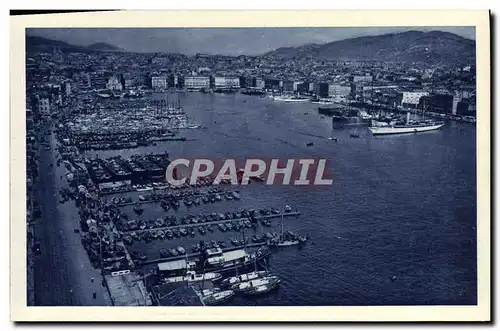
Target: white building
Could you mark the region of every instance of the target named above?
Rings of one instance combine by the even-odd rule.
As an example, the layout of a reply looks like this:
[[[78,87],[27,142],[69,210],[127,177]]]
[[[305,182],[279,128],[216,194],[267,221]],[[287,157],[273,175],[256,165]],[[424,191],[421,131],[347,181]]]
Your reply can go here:
[[[214,86],[216,89],[219,88],[238,88],[240,87],[240,83],[239,78],[229,77],[215,77],[214,80]]]
[[[66,81],[65,83],[64,81],[64,92],[66,96],[67,96],[71,95],[72,91],[71,89],[71,85],[70,81]]]
[[[373,81],[373,77],[371,75],[367,74],[365,75],[354,75],[353,78],[353,82],[355,83],[362,82],[366,82],[368,83]]]
[[[454,94],[453,98],[452,111],[452,115],[456,115],[457,113],[457,106],[458,104],[461,100],[460,95],[456,93],[457,94]]]
[[[351,87],[338,84],[329,84],[329,97],[333,98],[344,99],[349,95],[351,91]]]
[[[122,90],[123,87],[121,81],[119,77],[115,76],[111,76],[108,80],[107,85],[106,83],[106,88],[110,90]]]
[[[210,78],[205,76],[186,76],[184,80],[184,86],[186,89],[193,90],[199,90],[204,88],[206,89],[210,88]]]
[[[44,98],[39,98],[38,105],[38,109],[39,113],[43,115],[50,116],[51,114],[50,99],[47,97],[42,97]]]
[[[313,92],[315,88],[315,84],[311,82],[312,83],[309,83],[308,91],[311,92]]]
[[[262,79],[256,79],[256,88],[261,89],[265,89],[265,81]]]
[[[167,84],[167,78],[164,76],[153,76],[152,79],[152,88],[155,90],[163,90],[167,89],[168,85]]]
[[[298,86],[301,84],[303,84],[303,81],[294,81],[293,84],[293,91],[297,91],[298,90]]]
[[[420,91],[414,91],[410,92],[408,91],[404,91],[406,92],[402,92],[402,98],[401,103],[403,106],[410,107],[414,107],[418,106],[421,97],[424,96],[428,96],[429,94],[428,92]]]

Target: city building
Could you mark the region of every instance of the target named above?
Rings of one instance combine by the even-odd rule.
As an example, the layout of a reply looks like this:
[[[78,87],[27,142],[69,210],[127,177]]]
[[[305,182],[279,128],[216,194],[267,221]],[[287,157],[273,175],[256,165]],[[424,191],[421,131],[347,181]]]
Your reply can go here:
[[[51,115],[51,111],[50,98],[46,96],[44,96],[38,98],[38,110],[39,114],[46,116],[50,116]]]
[[[262,79],[257,78],[255,81],[255,87],[259,89],[265,89],[265,81]]]
[[[351,90],[350,86],[348,86],[337,84],[329,84],[329,88],[328,91],[329,97],[336,99],[347,99],[351,91]]]
[[[457,115],[468,116],[473,115],[471,111],[471,108],[468,100],[466,99],[462,99],[461,101],[457,103],[456,109],[456,113]]]
[[[63,87],[64,95],[66,96],[70,96],[72,93],[71,86],[71,82],[67,80],[63,83]]]
[[[103,90],[107,88],[108,78],[107,79],[107,74],[103,72],[92,72],[90,76],[90,83],[91,88],[98,90]]]
[[[123,88],[121,80],[119,76],[115,75],[112,75],[108,80],[106,86],[107,89],[112,90],[122,90]]]
[[[421,97],[429,95],[429,93],[424,91],[404,91],[399,93],[398,94],[398,100],[400,100],[397,105],[400,105],[405,108],[417,108],[420,102]]]
[[[315,93],[318,97],[323,98],[328,98],[329,94],[329,84],[327,83],[322,82],[322,83],[315,84]]]
[[[282,83],[282,91],[285,92],[293,92],[294,90],[294,82],[289,80],[283,80]]]
[[[300,82],[296,84],[296,88],[294,88],[295,91],[300,94],[309,94],[310,92],[309,85],[311,85],[307,82]]]
[[[371,75],[367,74],[365,75],[354,75],[352,78],[352,82],[357,83],[362,83],[360,82],[369,83],[373,81],[373,77]]]
[[[274,79],[265,79],[265,89],[268,90],[279,91],[280,89],[280,80]]]
[[[151,85],[152,89],[157,90],[163,90],[167,89],[168,85],[167,84],[167,77],[166,77],[162,75],[160,76],[155,76],[151,77]]]
[[[294,81],[293,84],[293,91],[298,91],[298,86],[304,82],[301,81]]]
[[[209,89],[210,87],[210,77],[202,76],[185,76],[184,79],[183,85],[186,89],[191,90]]]
[[[452,113],[454,115],[458,114],[457,113],[457,108],[458,104],[461,100],[460,96],[458,94],[454,94],[456,95],[453,95]]]
[[[214,78],[213,85],[215,89],[233,89],[240,88],[240,79],[235,77],[225,77],[215,76]]]
[[[434,95],[422,97],[419,107],[420,108],[434,112],[448,114],[452,114],[453,104],[453,95],[449,94],[434,94]]]

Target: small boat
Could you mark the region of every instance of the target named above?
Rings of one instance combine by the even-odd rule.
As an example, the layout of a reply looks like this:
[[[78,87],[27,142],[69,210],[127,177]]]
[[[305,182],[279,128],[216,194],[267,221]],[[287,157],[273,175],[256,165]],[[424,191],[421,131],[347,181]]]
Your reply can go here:
[[[232,192],[233,197],[235,200],[239,200],[240,199],[240,195],[239,194],[237,191],[233,191],[235,192]]]
[[[144,210],[141,204],[136,204],[133,209],[135,213],[139,214],[138,215],[142,214]]]
[[[184,282],[198,282],[207,280],[208,281],[213,281],[217,280],[221,278],[221,274],[217,273],[210,272],[203,274],[196,274],[192,271],[189,271],[186,276],[182,276],[170,277],[162,279],[165,284],[179,283]]]
[[[215,194],[215,200],[217,201],[221,201],[222,199],[220,195],[219,194]]]
[[[160,256],[163,258],[168,257],[170,255],[168,249],[163,248],[161,249],[160,250]]]
[[[231,231],[233,228],[233,224],[231,223],[226,223],[226,227],[228,231]]]
[[[278,281],[265,284],[254,287],[253,287],[247,291],[245,291],[245,294],[252,295],[260,295],[271,291],[275,289],[279,285],[280,281],[278,278]]]
[[[164,220],[161,218],[157,218],[159,219],[155,220],[154,225],[155,223],[155,227],[162,227],[164,224]]]
[[[168,239],[172,239],[173,238],[173,234],[172,231],[168,230],[166,232],[166,236]]]
[[[240,283],[249,281],[260,278],[266,276],[267,272],[265,271],[255,271],[249,273],[231,277],[222,280],[222,285],[227,286],[232,286]]]
[[[160,239],[164,239],[166,235],[164,231],[163,230],[159,230],[158,232],[158,236]]]
[[[186,253],[185,249],[181,246],[180,246],[178,247],[177,248],[177,252],[178,250],[179,254],[184,254]]]
[[[223,232],[227,231],[226,230],[226,226],[222,223],[218,223],[220,224],[218,225],[220,230]]]
[[[308,146],[312,146],[315,144],[313,142],[309,142],[305,145],[307,146],[310,147]]]
[[[200,227],[198,230],[201,235],[205,235],[206,233],[206,231],[204,227]]]
[[[170,250],[169,248],[170,255],[175,256],[179,255],[178,251],[176,249],[172,248]]]
[[[280,282],[280,278],[277,276],[267,276],[265,277],[259,278],[245,282],[243,282],[236,284],[231,287],[232,290],[248,293],[252,291],[259,286],[272,285],[276,284]]]
[[[185,236],[189,233],[188,232],[186,228],[180,228],[179,232],[180,232],[181,235]]]
[[[240,245],[240,241],[239,240],[235,238],[231,238],[230,240],[231,242],[234,246],[238,246]]]
[[[215,292],[206,296],[202,297],[202,301],[207,305],[214,305],[222,303],[227,301],[234,296],[235,292],[231,290],[225,290],[227,291]]]
[[[170,208],[170,204],[168,203],[164,200],[163,199],[160,203],[161,207],[166,211],[168,211]]]
[[[336,137],[328,137],[328,141],[329,140],[337,142],[340,140]]]
[[[279,240],[279,241],[274,243],[272,242],[271,241],[270,246],[283,247],[285,247],[297,245],[301,242],[300,241],[295,239],[290,239],[288,240]]]
[[[291,208],[289,205],[286,205],[284,209],[285,212],[291,212],[292,209]]]
[[[359,134],[353,134],[352,132],[349,136],[352,138],[360,138]]]

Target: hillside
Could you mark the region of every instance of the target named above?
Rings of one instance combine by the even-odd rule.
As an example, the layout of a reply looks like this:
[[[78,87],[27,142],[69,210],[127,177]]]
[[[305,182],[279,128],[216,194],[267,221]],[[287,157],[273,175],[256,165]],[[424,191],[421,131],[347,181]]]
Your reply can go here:
[[[120,48],[116,47],[116,46],[105,43],[95,43],[88,46],[86,47],[89,49],[97,51],[106,51],[119,52],[124,51]]]
[[[437,31],[424,32],[418,31],[408,31],[408,32],[388,34],[375,36],[368,36],[342,40],[323,44],[312,44],[296,47],[279,48],[265,55],[289,59],[304,57],[310,57],[333,60],[378,60],[406,62],[447,63],[469,63],[475,60],[475,41],[467,39],[452,33]]]
[[[62,51],[70,52],[101,51],[112,51],[114,52],[123,50],[115,46],[104,43],[95,43],[88,46],[74,45],[62,41],[45,38],[37,36],[32,36],[26,35],[26,49],[28,52],[33,51],[38,51],[51,52],[54,47],[58,47]]]

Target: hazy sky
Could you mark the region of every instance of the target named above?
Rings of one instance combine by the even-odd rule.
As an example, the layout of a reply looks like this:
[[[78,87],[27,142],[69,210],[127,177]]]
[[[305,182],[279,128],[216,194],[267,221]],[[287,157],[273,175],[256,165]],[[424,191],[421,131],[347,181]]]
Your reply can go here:
[[[77,45],[87,45],[98,42],[105,42],[133,52],[162,52],[183,53],[189,55],[197,53],[223,54],[234,55],[246,54],[250,55],[261,54],[280,47],[295,46],[312,43],[323,43],[355,37],[416,30],[424,31],[437,30],[451,32],[470,39],[475,39],[475,27],[366,27],[364,28],[91,28],[46,28],[28,29],[26,34],[45,37],[60,40]]]

